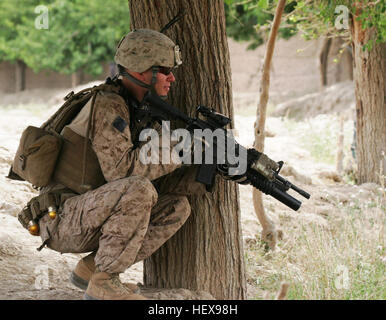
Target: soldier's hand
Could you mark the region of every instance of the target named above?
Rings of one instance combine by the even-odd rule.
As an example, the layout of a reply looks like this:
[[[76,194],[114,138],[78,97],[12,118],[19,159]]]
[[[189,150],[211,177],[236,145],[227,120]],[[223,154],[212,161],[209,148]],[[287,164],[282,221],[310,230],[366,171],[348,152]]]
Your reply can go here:
[[[245,185],[250,184],[250,182],[246,176],[246,174],[240,175],[230,175],[229,172],[229,166],[224,164],[225,165],[221,164],[217,165],[217,170],[220,174],[225,180],[229,180]]]

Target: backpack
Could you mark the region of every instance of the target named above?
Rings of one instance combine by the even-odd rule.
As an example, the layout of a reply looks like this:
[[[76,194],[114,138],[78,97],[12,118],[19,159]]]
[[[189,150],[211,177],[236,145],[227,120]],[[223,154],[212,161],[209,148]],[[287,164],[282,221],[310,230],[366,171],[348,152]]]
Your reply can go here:
[[[75,93],[72,91],[64,98],[65,102],[50,118],[39,127],[29,126],[23,131],[18,148],[16,153],[7,178],[14,180],[27,181],[31,183],[35,189],[45,187],[51,183],[57,164],[66,141],[61,134],[64,127],[72,122],[72,121],[91,98],[93,99],[90,113],[90,119],[93,112],[93,107],[96,96],[99,91],[111,91],[119,94],[119,86],[109,78],[104,83],[97,86],[87,88]],[[85,186],[85,180],[87,148],[91,149],[88,143],[89,139],[82,139],[81,143],[84,149],[83,156],[82,182]],[[87,138],[89,133],[89,124],[87,130]],[[102,183],[98,180],[98,184]]]

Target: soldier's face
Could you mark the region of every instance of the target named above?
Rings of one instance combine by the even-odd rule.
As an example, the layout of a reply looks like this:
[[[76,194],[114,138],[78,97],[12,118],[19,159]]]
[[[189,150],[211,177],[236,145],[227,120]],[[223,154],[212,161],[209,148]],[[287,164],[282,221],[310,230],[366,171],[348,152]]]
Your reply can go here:
[[[168,74],[165,74],[161,72],[157,72],[157,80],[155,86],[156,91],[159,96],[167,96],[169,92],[172,81],[173,82],[176,80],[172,71]],[[153,71],[149,70],[143,73],[145,77],[145,81],[147,84],[151,84],[152,74],[152,72]]]

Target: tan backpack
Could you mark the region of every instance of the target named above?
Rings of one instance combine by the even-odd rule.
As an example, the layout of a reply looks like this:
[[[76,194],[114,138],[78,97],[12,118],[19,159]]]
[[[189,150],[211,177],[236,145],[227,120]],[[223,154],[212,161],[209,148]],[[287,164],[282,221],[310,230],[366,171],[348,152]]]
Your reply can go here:
[[[65,103],[44,123],[40,127],[28,126],[22,134],[15,157],[7,178],[15,180],[28,181],[36,188],[46,187],[51,181],[54,175],[55,175],[55,181],[61,183],[61,178],[66,179],[66,174],[62,172],[54,173],[58,163],[58,159],[61,155],[73,158],[68,140],[61,133],[64,127],[70,123],[78,114],[91,98],[93,98],[90,112],[92,115],[95,98],[98,91],[111,91],[119,93],[119,87],[109,79],[105,83],[98,86],[87,88],[75,94],[72,90],[64,99]],[[83,166],[81,174],[83,185],[86,185],[86,160],[87,156],[96,157],[88,143],[89,139],[80,139],[77,137],[79,141],[76,147],[83,146]],[[63,184],[73,189],[79,193],[82,193],[103,183],[100,173],[97,179],[86,188],[76,188],[74,185],[68,186],[65,180]],[[64,161],[59,161],[60,167],[66,170],[63,166]],[[87,130],[88,137],[90,121]],[[76,152],[78,157],[80,152]],[[99,166],[95,170],[100,170]]]

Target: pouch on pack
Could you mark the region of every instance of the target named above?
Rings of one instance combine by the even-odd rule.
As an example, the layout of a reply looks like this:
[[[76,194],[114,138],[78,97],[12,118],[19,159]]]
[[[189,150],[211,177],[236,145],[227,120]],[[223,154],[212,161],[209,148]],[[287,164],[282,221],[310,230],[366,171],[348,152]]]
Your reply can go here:
[[[42,187],[48,185],[55,168],[56,162],[61,149],[62,141],[60,137],[40,128],[32,126],[28,126],[22,134],[18,148],[13,162],[12,169],[14,173],[24,180],[29,182],[36,187]]]
[[[97,91],[104,90],[116,92],[120,90],[112,83],[111,79],[107,79],[106,83],[96,86],[84,89],[75,94],[72,90],[64,99],[65,102],[48,120],[39,127],[30,126],[26,128],[22,134],[16,154],[7,178],[14,180],[28,181],[36,188],[45,187],[51,182],[55,172],[58,161],[60,159],[63,146],[66,142],[61,134],[64,127],[72,121]]]

